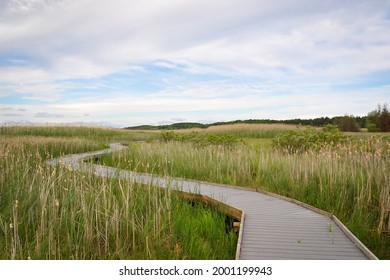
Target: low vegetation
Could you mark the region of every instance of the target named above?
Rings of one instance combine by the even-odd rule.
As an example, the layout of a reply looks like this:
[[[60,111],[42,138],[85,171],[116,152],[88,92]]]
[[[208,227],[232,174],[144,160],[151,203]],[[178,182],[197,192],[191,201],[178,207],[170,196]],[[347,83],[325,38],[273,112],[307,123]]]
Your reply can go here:
[[[343,134],[336,126],[331,125],[327,125],[320,130],[315,130],[314,128],[308,127],[304,129],[300,129],[281,133],[274,138],[273,141],[274,146],[278,149],[282,149],[288,153],[301,153],[306,152],[310,150],[314,150],[318,151],[325,148],[338,146],[338,145],[346,143],[349,139],[347,135]]]
[[[166,142],[170,141],[187,142],[191,142],[199,146],[215,145],[222,146],[226,148],[232,147],[236,144],[238,140],[235,136],[231,135],[206,134],[197,132],[185,133],[176,133],[172,131],[161,132],[161,141]]]

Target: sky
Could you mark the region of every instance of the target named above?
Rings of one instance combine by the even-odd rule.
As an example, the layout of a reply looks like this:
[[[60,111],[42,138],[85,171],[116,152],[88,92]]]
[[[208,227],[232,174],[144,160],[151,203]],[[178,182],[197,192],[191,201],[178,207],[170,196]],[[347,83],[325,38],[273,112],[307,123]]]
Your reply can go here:
[[[77,123],[96,124],[120,127],[147,124],[155,125],[179,122],[197,122],[206,123],[244,119],[279,119],[330,117],[344,115],[364,116],[381,104],[390,103],[390,0],[329,0],[325,1],[305,0],[165,0],[161,1],[119,0],[0,0],[0,123]]]

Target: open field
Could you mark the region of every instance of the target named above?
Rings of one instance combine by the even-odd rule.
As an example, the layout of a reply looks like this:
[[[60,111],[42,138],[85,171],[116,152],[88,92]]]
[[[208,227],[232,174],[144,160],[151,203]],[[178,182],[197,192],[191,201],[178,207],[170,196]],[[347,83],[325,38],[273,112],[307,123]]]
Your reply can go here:
[[[248,131],[263,132],[275,130],[289,130],[294,129],[297,127],[295,125],[283,124],[251,124],[243,123],[241,124],[231,124],[212,126],[209,127],[204,129],[200,128],[182,129],[176,131],[189,132],[195,131],[212,132],[227,132],[231,133],[235,131],[241,131],[245,130]]]
[[[165,141],[152,141],[148,143],[132,143],[128,151],[105,156],[101,161],[105,164],[141,172],[154,173],[247,187],[266,190],[299,200],[334,214],[364,243],[381,259],[390,259],[390,163],[390,144],[386,134],[377,134],[373,139],[370,134],[359,133],[348,137],[343,137],[338,145],[331,141],[326,145],[317,145],[318,149],[309,149],[302,152],[291,153],[272,145],[272,139],[247,137],[226,146],[223,141],[219,144],[211,141],[209,145],[183,137],[163,138]],[[198,135],[191,132],[187,135],[194,135],[199,139]],[[255,132],[260,136],[267,133]]]
[[[197,204],[192,205],[173,195],[170,190],[160,191],[149,186],[142,186],[129,182],[99,178],[92,173],[82,174],[65,167],[53,167],[45,164],[45,160],[65,154],[76,153],[102,149],[106,143],[116,141],[127,142],[149,138],[145,133],[111,129],[59,127],[1,127],[0,132],[0,248],[0,259],[233,259],[235,255],[237,236],[232,230],[226,232],[226,216]]]
[[[187,129],[167,130],[131,130],[139,133],[149,133],[151,138],[155,138],[159,133],[169,131],[173,131],[176,133],[180,134],[197,133],[219,135],[228,135],[233,136],[239,138],[253,138],[264,139],[271,138],[275,137],[279,133],[291,130],[297,129],[297,125],[281,124],[226,124],[224,125],[212,126],[205,128],[191,128]]]

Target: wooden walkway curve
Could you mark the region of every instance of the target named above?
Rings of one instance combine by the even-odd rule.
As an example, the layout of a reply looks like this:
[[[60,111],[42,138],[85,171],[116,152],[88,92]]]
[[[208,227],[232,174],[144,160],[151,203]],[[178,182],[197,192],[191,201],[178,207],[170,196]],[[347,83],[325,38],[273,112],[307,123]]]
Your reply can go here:
[[[137,183],[150,184],[159,187],[165,187],[169,186],[182,192],[200,194],[221,202],[241,211],[242,215],[238,241],[236,259],[245,259],[249,260],[260,259],[273,260],[294,259],[303,260],[307,259],[332,260],[377,259],[337,218],[325,212],[299,202],[283,197],[269,193],[218,184],[175,178],[166,178],[150,174],[140,173],[94,164],[86,164],[81,161],[126,148],[119,144],[110,144],[110,148],[95,152],[70,155],[47,161],[52,165],[62,164],[76,170],[88,172],[93,171],[96,175],[131,180]]]

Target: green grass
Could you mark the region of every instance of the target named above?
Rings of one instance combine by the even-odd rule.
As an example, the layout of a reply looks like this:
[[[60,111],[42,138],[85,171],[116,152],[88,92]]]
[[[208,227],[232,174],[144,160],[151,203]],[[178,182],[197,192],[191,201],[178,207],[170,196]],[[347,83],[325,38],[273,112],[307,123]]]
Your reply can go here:
[[[234,259],[235,255],[237,236],[231,230],[226,234],[225,215],[197,205],[192,205],[172,194],[169,189],[160,190],[150,186],[137,185],[131,182],[99,178],[91,172],[87,173],[76,172],[61,166],[53,167],[45,164],[45,160],[64,154],[76,153],[100,149],[105,146],[105,141],[130,141],[141,136],[117,130],[67,128],[38,128],[1,128],[0,149],[0,249],[0,259]]]
[[[142,172],[154,173],[247,187],[269,191],[299,200],[334,214],[365,244],[381,259],[390,259],[390,182],[389,178],[390,170],[390,142],[379,138],[369,138],[357,140],[352,139],[340,144],[331,146],[325,146],[318,150],[310,150],[300,153],[287,153],[280,149],[273,148],[269,141],[263,139],[251,140],[246,144],[238,143],[232,148],[227,149],[222,145],[199,146],[192,142],[167,142],[135,143],[130,145],[128,151],[105,156],[101,159],[103,163],[121,168]]]

